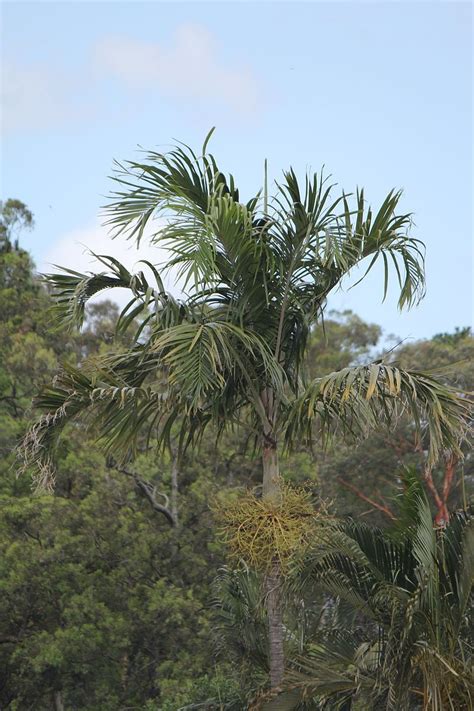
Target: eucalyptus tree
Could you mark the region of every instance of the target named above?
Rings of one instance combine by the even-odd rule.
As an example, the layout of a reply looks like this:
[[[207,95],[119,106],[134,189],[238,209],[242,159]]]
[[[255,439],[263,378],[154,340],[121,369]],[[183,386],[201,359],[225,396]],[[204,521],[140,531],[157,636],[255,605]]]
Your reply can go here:
[[[424,295],[423,245],[409,235],[410,215],[397,212],[401,193],[392,190],[375,212],[366,203],[363,190],[335,195],[335,189],[321,174],[307,175],[301,185],[292,169],[285,172],[270,197],[266,186],[245,203],[231,175],[226,177],[207,150],[208,136],[199,155],[181,143],[167,154],[150,152],[144,161],[116,164],[115,189],[105,212],[113,236],[123,236],[139,245],[146,235],[151,244],[168,249],[169,265],[179,277],[184,296],[179,299],[165,289],[162,269],[148,261],[134,275],[110,255],[99,257],[106,270],[96,274],[81,274],[70,269],[48,276],[63,319],[80,326],[88,299],[104,289],[126,287],[132,297],[117,321],[119,333],[139,321],[132,349],[86,363],[79,369],[67,367],[36,402],[45,412],[26,437],[23,448],[27,464],[36,464],[40,480],[48,481],[52,468],[51,453],[66,422],[86,413],[91,427],[115,458],[131,459],[143,435],[165,447],[178,427],[181,450],[196,443],[210,422],[217,432],[241,424],[250,428],[261,451],[263,498],[278,500],[280,492],[280,455],[283,447],[338,427],[359,436],[382,420],[391,421],[407,408],[418,427],[430,431],[429,466],[445,447],[458,451],[457,435],[467,413],[462,399],[428,375],[405,371],[381,361],[306,380],[303,365],[311,328],[322,320],[327,297],[355,267],[364,262],[368,274],[379,260],[383,265],[383,294],[387,292],[390,273],[396,275],[399,308],[410,307]],[[283,638],[279,600],[279,569],[276,563],[267,578],[271,685],[278,686],[284,670]]]
[[[32,229],[34,226],[34,218],[32,213],[22,201],[10,198],[4,202],[0,200],[0,253],[19,249],[18,234],[24,229]]]

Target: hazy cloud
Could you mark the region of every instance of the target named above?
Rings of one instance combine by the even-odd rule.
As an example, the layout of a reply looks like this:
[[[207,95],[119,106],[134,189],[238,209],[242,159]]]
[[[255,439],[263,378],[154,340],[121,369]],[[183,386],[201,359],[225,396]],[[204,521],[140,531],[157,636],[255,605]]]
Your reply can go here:
[[[195,25],[183,25],[178,28],[170,44],[148,43],[126,38],[107,38],[98,44],[96,50],[96,62],[106,73],[114,76],[133,89],[151,89],[157,87],[170,96],[186,99],[193,99],[197,98],[214,100],[242,113],[253,113],[259,106],[259,96],[260,92],[257,80],[250,68],[238,63],[233,66],[225,63],[220,55],[218,46],[210,32],[203,27]]]
[[[231,63],[224,60],[221,50],[211,33],[202,26],[183,25],[178,27],[170,43],[149,43],[128,37],[105,37],[90,49],[81,66],[72,70],[61,70],[49,65],[24,65],[18,62],[4,61],[2,68],[2,129],[6,132],[22,130],[57,128],[69,122],[77,124],[106,115],[110,109],[102,91],[105,81],[114,80],[120,98],[125,102],[131,91],[145,90],[150,98],[164,96],[189,103],[191,107],[201,110],[203,101],[235,113],[251,116],[260,108],[261,87],[250,67],[243,65],[239,56]]]

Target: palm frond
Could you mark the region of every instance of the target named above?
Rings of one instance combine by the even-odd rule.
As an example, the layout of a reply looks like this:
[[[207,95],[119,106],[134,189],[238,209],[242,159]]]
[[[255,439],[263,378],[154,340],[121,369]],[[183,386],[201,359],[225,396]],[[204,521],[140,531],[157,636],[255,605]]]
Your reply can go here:
[[[236,570],[222,568],[213,585],[213,594],[212,605],[215,623],[215,635],[217,651],[227,654],[231,653],[237,662],[245,659],[256,665],[262,671],[268,671],[267,627],[261,576],[247,568]]]
[[[160,354],[160,358],[167,369],[170,385],[178,387],[193,409],[203,405],[206,397],[211,397],[211,393],[222,393],[231,378],[243,379],[244,387],[249,387],[257,376],[279,390],[283,390],[284,374],[263,340],[256,334],[229,323],[210,320],[206,322],[192,324],[186,323],[166,329],[152,341],[151,351]]]
[[[145,329],[161,330],[180,324],[183,320],[194,321],[201,315],[193,306],[179,301],[166,291],[159,271],[156,266],[147,260],[139,260],[138,264],[143,264],[151,272],[154,282],[153,284],[143,270],[132,273],[116,259],[110,256],[91,254],[106,266],[109,271],[96,274],[84,274],[64,268],[62,273],[45,274],[45,281],[50,285],[56,302],[54,308],[64,326],[82,327],[85,318],[87,302],[94,296],[101,291],[113,288],[122,288],[130,290],[131,298],[119,315],[116,326],[116,334],[124,334],[130,327],[135,326],[134,340],[138,341]]]
[[[357,635],[340,629],[328,631],[317,643],[312,644],[305,654],[293,659],[286,674],[283,689],[279,693],[269,694],[270,700],[262,699],[262,703],[256,707],[264,711],[287,711],[319,708],[344,709],[353,697],[360,694],[367,704],[371,699],[374,703],[381,690],[377,688],[376,668],[381,653],[377,646],[360,640]]]
[[[383,423],[391,425],[406,411],[410,415],[418,432],[427,431],[429,436],[428,466],[432,466],[446,448],[461,456],[460,440],[469,423],[470,403],[454,389],[440,383],[429,374],[401,369],[389,364],[374,363],[366,366],[349,367],[312,381],[294,402],[289,410],[285,435],[288,445],[304,434],[311,438],[312,425],[316,423],[325,431],[338,427],[345,432],[362,435]]]
[[[321,304],[332,289],[357,266],[370,259],[363,277],[371,271],[377,261],[382,260],[384,269],[383,294],[384,300],[388,291],[390,269],[394,269],[399,289],[398,308],[410,307],[424,296],[424,247],[422,242],[410,236],[411,215],[397,213],[402,191],[390,191],[375,215],[370,207],[366,207],[363,189],[355,192],[355,206],[350,204],[351,196],[344,193],[336,198],[331,197],[333,185],[327,186],[322,173],[306,177],[304,189],[300,188],[295,173],[291,170],[286,173],[284,182],[279,186],[275,201],[272,229],[273,242],[278,254],[284,255],[287,265],[293,260],[294,266],[292,277],[297,291],[311,283],[314,296]]]
[[[471,596],[474,583],[474,515],[471,511],[457,513],[452,517],[449,525],[442,533],[442,541],[444,556],[443,572],[445,576],[444,584],[449,592],[449,603],[453,603],[455,614],[453,618],[454,629],[458,631],[466,621],[466,616],[469,604],[472,600]]]
[[[246,204],[240,203],[233,177],[226,178],[217,165],[215,158],[206,152],[198,158],[188,146],[182,144],[166,154],[151,152],[147,154],[147,162],[128,162],[124,165],[118,164],[114,180],[122,189],[113,193],[112,200],[106,207],[107,224],[112,228],[114,235],[123,234],[139,243],[147,226],[152,218],[161,217],[160,224],[150,238],[153,243],[160,243],[168,249],[171,255],[169,266],[176,266],[186,285],[190,284],[198,291],[212,284],[229,281],[229,269],[234,270],[233,258],[238,254],[242,271],[242,256],[244,243],[252,253],[261,248],[258,241],[250,240],[254,224],[254,211],[259,198],[255,198]]]
[[[156,356],[145,353],[140,346],[129,352],[94,359],[94,364],[86,363],[80,369],[66,363],[52,385],[45,388],[35,400],[34,405],[43,413],[27,432],[18,449],[24,467],[36,470],[38,487],[48,486],[54,477],[54,454],[61,434],[68,423],[87,418],[87,428],[103,445],[107,452],[113,450],[115,458],[125,461],[135,453],[139,437],[149,438],[154,428],[159,429],[161,440],[166,440],[169,428],[167,424],[169,419],[176,419],[179,405],[179,394],[164,386],[164,381],[156,378],[160,375]],[[155,378],[145,383],[151,371]],[[186,423],[192,433],[189,418]]]
[[[422,480],[419,473],[415,467],[408,467],[401,471],[402,488],[396,498],[397,504],[397,517],[391,529],[391,533],[395,539],[406,537],[406,531],[411,528],[415,528],[419,519],[420,501],[424,500],[425,496]]]
[[[86,304],[92,297],[104,290],[112,288],[130,288],[132,276],[124,266],[111,263],[112,269],[110,273],[93,273],[85,274],[69,269],[58,267],[62,269],[62,273],[55,273],[44,275],[45,282],[52,288],[52,292],[55,299],[55,310],[63,324],[70,326],[82,326],[84,320]],[[100,261],[112,258],[100,257]]]
[[[45,413],[31,429],[23,441],[22,450],[26,466],[35,465],[45,479],[53,473],[51,454],[65,425],[87,413],[89,427],[107,451],[112,451],[126,459],[134,454],[139,437],[149,438],[153,432],[159,447],[168,444],[172,425],[179,421],[180,441],[189,445],[196,433],[203,432],[209,421],[230,423],[240,408],[253,401],[257,415],[261,396],[253,383],[256,378],[280,390],[284,388],[284,373],[260,336],[228,323],[202,320],[196,323],[182,322],[154,332],[148,342],[123,353],[112,354],[84,363],[81,368],[66,367],[57,377],[53,386],[46,388],[34,404]]]

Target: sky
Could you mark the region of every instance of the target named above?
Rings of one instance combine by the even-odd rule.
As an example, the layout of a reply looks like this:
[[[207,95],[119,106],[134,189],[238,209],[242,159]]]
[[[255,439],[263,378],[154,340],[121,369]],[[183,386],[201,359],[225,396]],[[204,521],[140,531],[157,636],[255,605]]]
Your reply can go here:
[[[101,207],[112,187],[110,178],[114,159],[139,159],[141,149],[165,150],[177,139],[199,149],[210,127],[217,126],[210,147],[224,171],[233,173],[243,196],[252,196],[262,186],[264,158],[268,160],[270,178],[277,179],[291,164],[299,175],[324,168],[347,193],[361,185],[374,208],[392,187],[404,189],[401,208],[414,216],[412,235],[426,242],[427,295],[420,305],[408,312],[398,312],[395,283],[382,304],[382,271],[376,271],[354,289],[355,273],[330,300],[328,308],[349,309],[403,339],[424,338],[473,323],[472,126],[472,3],[437,0],[430,2],[153,2],[2,2],[1,4],[2,116],[1,199],[18,198],[27,204],[35,215],[35,230],[22,235],[21,244],[30,251],[40,271],[51,271],[51,263],[84,271],[99,270],[86,250],[117,255],[131,268],[143,256],[159,262],[163,256],[145,244],[138,253],[127,241],[111,240],[101,221]]]

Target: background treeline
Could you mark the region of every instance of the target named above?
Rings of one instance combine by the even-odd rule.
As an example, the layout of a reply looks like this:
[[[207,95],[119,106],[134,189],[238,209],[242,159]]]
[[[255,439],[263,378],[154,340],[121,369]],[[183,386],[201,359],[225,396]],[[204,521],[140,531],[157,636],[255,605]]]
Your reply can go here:
[[[259,630],[265,636],[263,621],[235,609],[236,599],[248,605],[252,598],[252,576],[236,578],[224,570],[226,554],[209,507],[217,494],[231,496],[260,482],[260,459],[251,457],[252,445],[237,431],[225,435],[216,449],[212,435],[205,436],[201,446],[177,463],[146,448],[128,469],[99,453],[92,434],[79,425],[70,426],[60,446],[55,490],[51,493],[34,493],[28,472],[18,476],[19,464],[14,449],[32,419],[31,399],[56,373],[61,362],[74,364],[110,349],[118,309],[110,300],[90,305],[84,330],[77,334],[58,328],[49,294],[37,277],[30,257],[15,240],[17,229],[32,226],[32,216],[21,202],[9,201],[2,206],[0,244],[0,709],[115,711],[120,708],[173,711],[196,703],[196,708],[246,708],[241,691],[258,681]],[[400,514],[399,496],[405,471],[423,471],[423,442],[416,441],[412,422],[402,421],[396,431],[381,430],[357,446],[341,442],[336,435],[325,453],[299,450],[285,462],[285,479],[298,484],[310,482],[310,490],[330,503],[331,512],[345,520],[351,517],[385,528],[391,526]],[[330,314],[323,328],[312,333],[308,369],[315,363],[326,372],[364,361],[381,351],[381,328],[347,312]],[[389,357],[412,369],[438,369],[440,378],[464,390],[474,390],[474,339],[469,329],[464,328],[426,340],[404,342]],[[467,508],[474,475],[474,463],[469,453],[463,463],[444,461],[424,484],[434,518],[440,525],[458,508]],[[316,606],[326,625],[331,625],[331,596],[319,596]],[[296,614],[295,629],[302,624]]]

